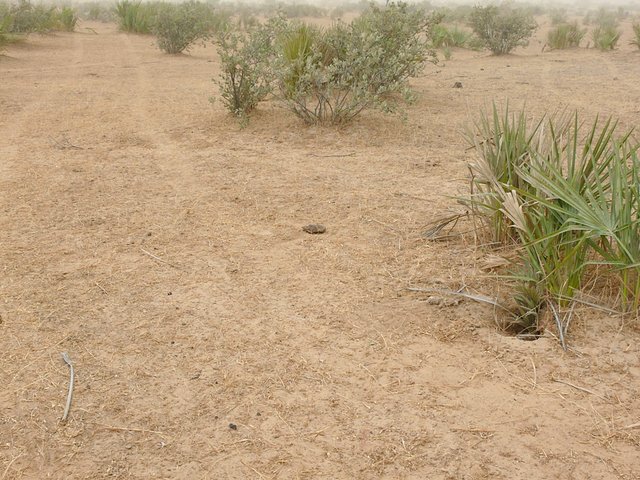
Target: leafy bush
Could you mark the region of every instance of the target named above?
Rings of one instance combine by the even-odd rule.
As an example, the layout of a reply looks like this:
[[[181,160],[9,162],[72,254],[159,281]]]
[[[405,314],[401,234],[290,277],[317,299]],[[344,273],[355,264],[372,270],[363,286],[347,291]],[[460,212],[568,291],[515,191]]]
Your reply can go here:
[[[8,6],[0,3],[0,51],[2,51],[3,47],[10,42],[10,36],[9,36],[13,22],[13,18],[10,13]]]
[[[59,24],[57,11],[56,7],[46,7],[43,5],[33,5],[27,0],[22,0],[12,7],[10,13],[13,18],[11,28],[11,33],[43,33],[55,30]]]
[[[592,38],[595,47],[599,49],[604,51],[609,50],[613,50],[616,46],[619,39],[621,35],[621,31],[613,26],[599,26],[592,31]]]
[[[505,4],[501,6],[474,7],[470,17],[470,24],[474,32],[489,50],[496,55],[500,55],[509,53],[518,46],[526,46],[537,25],[531,14]]]
[[[633,29],[634,35],[634,39],[629,43],[636,46],[640,49],[640,23],[634,23],[632,27]]]
[[[144,4],[140,1],[121,0],[116,3],[115,10],[118,20],[120,30],[129,33],[135,33],[146,34],[151,33],[153,25],[153,20],[158,6],[155,4]]]
[[[180,4],[165,4],[160,7],[154,20],[152,31],[157,38],[158,45],[161,50],[171,54],[177,54],[189,49],[192,44],[199,40],[208,38],[215,25],[215,17],[212,9],[204,3],[193,1]]]
[[[272,92],[274,78],[272,68],[272,63],[274,59],[276,38],[284,30],[285,20],[281,17],[271,18],[265,25],[258,25],[246,31],[233,30],[230,24],[216,36],[215,42],[217,46],[222,67],[222,71],[216,82],[219,87],[223,103],[230,112],[243,119],[268,95]]]
[[[616,123],[610,119],[602,125],[597,120],[585,131],[577,115],[548,117],[528,125],[524,109],[517,115],[499,113],[494,105],[492,116],[482,114],[480,120],[471,131],[470,139],[478,152],[477,160],[470,166],[472,174],[472,193],[469,202],[475,214],[493,228],[498,240],[515,242],[520,248],[520,270],[512,277],[516,282],[516,323],[519,328],[533,332],[540,328],[539,315],[546,309],[554,320],[563,346],[575,298],[584,285],[595,280],[592,276],[596,265],[599,272],[607,272],[616,278],[622,309],[637,312],[640,302],[640,163],[637,145],[630,141],[630,132],[619,137],[615,135]]]
[[[424,11],[412,10],[405,4],[392,2],[383,7],[373,5],[349,25],[336,24],[324,33],[308,28],[299,29],[285,37],[276,74],[285,104],[297,115],[307,123],[346,123],[367,108],[376,108],[386,112],[398,111],[401,99],[410,102],[412,93],[407,84],[407,80],[420,74],[428,61],[436,62],[435,54],[430,47],[431,28],[439,21],[439,17],[427,15]]]
[[[218,81],[225,107],[242,118],[270,93],[275,91],[287,107],[307,123],[341,123],[349,121],[366,108],[376,108],[386,111],[398,111],[401,99],[411,100],[411,93],[406,79],[418,75],[428,61],[435,61],[435,54],[430,48],[431,29],[438,19],[418,10],[410,10],[406,4],[389,3],[386,7],[371,6],[365,13],[348,25],[339,23],[325,31],[289,21],[283,16],[273,18],[265,25],[252,28],[249,32],[228,30],[216,40],[224,71]]]
[[[549,31],[547,38],[547,45],[552,49],[563,49],[575,47],[578,47],[581,41],[584,37],[586,33],[587,29],[580,29],[576,21],[569,24],[561,24]]]

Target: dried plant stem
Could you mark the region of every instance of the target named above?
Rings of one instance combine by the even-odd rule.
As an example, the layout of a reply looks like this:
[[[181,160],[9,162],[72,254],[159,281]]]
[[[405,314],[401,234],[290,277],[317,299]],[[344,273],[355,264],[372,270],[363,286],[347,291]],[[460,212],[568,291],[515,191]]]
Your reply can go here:
[[[63,352],[61,355],[65,363],[69,366],[70,370],[70,377],[69,386],[66,404],[63,415],[61,420],[63,423],[67,421],[72,401],[74,385],[75,377],[74,367],[69,356],[67,352]]]

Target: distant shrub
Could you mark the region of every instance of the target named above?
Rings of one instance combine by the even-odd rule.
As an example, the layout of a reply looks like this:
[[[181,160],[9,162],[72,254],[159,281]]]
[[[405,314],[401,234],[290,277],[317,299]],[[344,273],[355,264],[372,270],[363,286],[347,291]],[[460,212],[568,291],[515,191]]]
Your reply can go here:
[[[564,24],[568,23],[567,11],[563,8],[555,8],[550,10],[549,15],[552,25]]]
[[[576,21],[569,24],[561,24],[556,27],[551,29],[548,33],[547,40],[547,45],[552,49],[565,49],[574,47],[578,47],[581,41],[584,37],[587,31],[586,29],[580,29]]]
[[[593,11],[588,12],[584,18],[583,23],[586,25],[593,25],[601,27],[618,27],[618,14],[614,12],[603,7],[602,6],[599,10]]]
[[[615,48],[621,35],[621,31],[614,26],[598,26],[592,32],[592,39],[596,48],[604,51],[616,49]]]
[[[69,32],[75,31],[75,27],[78,20],[78,16],[73,8],[66,6],[60,10],[59,15],[59,22],[62,30]]]
[[[86,20],[105,22],[110,22],[115,20],[115,9],[111,7],[107,7],[102,2],[89,2],[76,4],[76,9],[79,17]]]
[[[432,46],[435,48],[456,47],[461,48],[466,48],[473,44],[474,37],[472,33],[461,29],[456,26],[449,28],[442,24],[438,24],[433,27],[431,35],[432,41]]]
[[[157,8],[157,4],[144,4],[140,1],[120,0],[115,4],[115,12],[118,18],[118,22],[120,30],[129,33],[135,33],[146,34],[151,33],[153,25],[153,21]]]
[[[10,33],[13,21],[13,17],[11,16],[9,7],[4,4],[0,4],[0,51],[2,51],[4,46],[9,43],[10,39]]]
[[[58,15],[56,7],[49,7],[42,5],[35,5],[26,0],[22,0],[17,4],[11,7],[10,14],[12,16],[11,33],[43,33],[55,30],[58,26]]]
[[[436,13],[442,16],[442,21],[447,23],[460,22],[464,22],[468,21],[473,7],[470,5],[461,5],[454,7],[449,7],[437,8]]]
[[[326,16],[327,12],[323,9],[321,7],[309,4],[302,3],[302,4],[295,3],[291,4],[280,4],[279,7],[280,12],[284,14],[287,18],[291,18],[312,17],[318,18]]]
[[[470,16],[470,24],[474,32],[488,49],[495,55],[500,55],[509,53],[518,46],[526,46],[537,25],[531,14],[505,4],[501,6],[475,6]]]
[[[640,23],[634,23],[632,27],[633,29],[634,35],[634,39],[629,43],[636,46],[640,49]]]
[[[193,1],[180,4],[164,4],[160,6],[153,22],[152,33],[156,36],[159,48],[167,53],[176,54],[189,49],[196,41],[208,38],[215,26],[215,16],[212,8],[205,4]]]

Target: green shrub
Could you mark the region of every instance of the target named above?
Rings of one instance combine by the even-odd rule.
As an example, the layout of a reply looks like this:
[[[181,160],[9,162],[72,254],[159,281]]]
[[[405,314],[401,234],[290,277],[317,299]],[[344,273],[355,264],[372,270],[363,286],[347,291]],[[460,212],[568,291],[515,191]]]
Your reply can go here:
[[[224,106],[233,114],[244,120],[249,113],[268,95],[273,91],[273,84],[274,78],[272,66],[274,60],[276,39],[285,28],[286,21],[281,17],[271,18],[265,25],[258,25],[246,31],[233,30],[230,24],[216,35],[215,42],[219,53],[222,71],[216,82],[219,88]]]
[[[537,25],[531,14],[505,4],[501,6],[474,7],[470,17],[470,24],[474,32],[483,43],[486,48],[496,55],[500,55],[509,53],[518,46],[526,46]]]
[[[636,46],[640,49],[640,23],[634,23],[632,27],[633,29],[634,35],[634,39],[629,43]]]
[[[613,26],[600,26],[595,28],[592,32],[592,39],[595,47],[603,51],[616,49],[615,48],[622,32]]]
[[[116,3],[115,10],[120,30],[129,33],[147,34],[152,32],[153,22],[158,6],[155,4],[146,4],[139,1],[121,0]]]
[[[73,8],[65,6],[60,11],[58,15],[60,24],[63,31],[71,32],[75,30],[75,27],[78,20],[78,16]]]
[[[437,60],[430,46],[432,27],[439,21],[439,17],[427,15],[424,11],[408,8],[407,4],[390,2],[384,8],[373,5],[349,25],[338,24],[323,33],[306,27],[287,36],[276,72],[284,102],[293,112],[307,123],[346,123],[368,108],[376,108],[386,112],[400,111],[400,100],[411,101],[412,95],[406,80],[421,74],[427,62]]]
[[[270,93],[275,92],[288,108],[307,123],[345,123],[367,108],[377,108],[388,112],[399,111],[401,100],[410,100],[412,93],[407,84],[407,79],[418,75],[429,61],[435,61],[435,54],[430,47],[431,28],[439,19],[401,3],[390,3],[384,7],[372,6],[349,25],[339,23],[325,31],[289,21],[283,16],[273,18],[264,26],[255,27],[246,32],[229,29],[216,40],[222,63],[223,71],[218,83],[225,106],[232,112],[242,118]]]
[[[59,26],[57,10],[56,7],[47,7],[43,5],[34,5],[26,0],[22,0],[10,9],[10,14],[13,18],[11,28],[11,33],[46,33],[54,30]]]
[[[192,44],[199,40],[204,40],[210,36],[215,26],[215,17],[213,11],[208,5],[194,1],[180,4],[165,4],[160,6],[153,23],[152,33],[156,36],[159,48],[167,53],[177,54],[189,49]]]
[[[518,115],[500,114],[494,104],[492,116],[482,113],[480,121],[471,129],[469,138],[478,153],[477,159],[470,167],[472,174],[472,196],[467,200],[480,222],[491,226],[496,240],[514,242],[519,245],[520,267],[512,278],[516,281],[516,326],[531,333],[540,329],[539,316],[545,309],[554,320],[563,345],[576,296],[586,283],[593,282],[594,267],[616,277],[621,307],[626,311],[637,312],[640,305],[640,163],[637,145],[630,140],[630,132],[616,137],[616,123],[611,119],[602,124],[596,119],[590,128],[584,129],[577,115],[547,117],[528,125],[524,108]]]
[[[574,47],[578,47],[581,41],[584,37],[586,33],[587,29],[580,29],[576,21],[569,24],[561,24],[550,30],[547,37],[547,45],[552,49],[565,49]]]
[[[10,39],[10,33],[13,21],[13,17],[10,15],[9,8],[3,4],[0,4],[0,52],[5,45],[9,43]]]

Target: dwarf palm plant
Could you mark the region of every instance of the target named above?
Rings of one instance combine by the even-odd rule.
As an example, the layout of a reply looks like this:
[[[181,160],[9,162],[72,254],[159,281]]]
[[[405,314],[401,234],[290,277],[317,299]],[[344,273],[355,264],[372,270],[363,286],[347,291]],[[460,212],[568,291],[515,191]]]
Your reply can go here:
[[[563,346],[569,319],[562,312],[572,311],[572,306],[594,264],[618,277],[621,307],[627,311],[637,311],[640,304],[640,163],[638,159],[638,145],[632,142],[631,132],[616,136],[616,122],[610,119],[602,124],[596,119],[586,133],[576,114],[569,120],[562,116],[544,118],[527,130],[523,111],[518,115],[500,116],[494,106],[492,123],[484,113],[476,127],[485,136],[481,142],[476,139],[474,144],[479,154],[478,160],[471,166],[473,190],[469,202],[475,212],[492,228],[495,240],[515,242],[520,253],[520,268],[512,277],[516,282],[516,315],[522,328],[538,329],[538,313],[546,307],[553,314]],[[511,149],[506,146],[514,144],[518,147]]]

